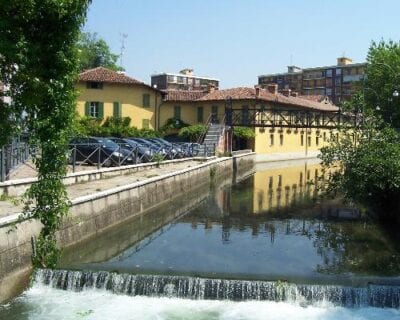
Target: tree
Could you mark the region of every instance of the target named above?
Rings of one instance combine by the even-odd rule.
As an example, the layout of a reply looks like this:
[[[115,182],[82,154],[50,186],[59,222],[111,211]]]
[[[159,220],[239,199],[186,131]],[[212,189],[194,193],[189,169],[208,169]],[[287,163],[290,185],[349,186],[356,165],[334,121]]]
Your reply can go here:
[[[76,44],[90,0],[14,0],[0,2],[1,21],[0,36],[0,69],[4,83],[10,87],[9,94],[12,99],[8,114],[16,120],[23,112],[27,113],[26,124],[29,130],[31,142],[39,149],[32,159],[38,171],[38,181],[27,191],[27,215],[40,221],[43,226],[37,242],[37,250],[34,265],[44,267],[55,267],[59,254],[56,242],[56,232],[60,225],[62,217],[68,212],[69,204],[63,180],[66,174],[67,148],[75,114],[76,96],[74,88],[78,74],[77,48]]]
[[[375,110],[379,116],[381,115],[384,121],[396,127],[400,127],[400,97],[393,95],[395,91],[400,92],[400,44],[392,41],[386,42],[382,40],[379,42],[372,42],[367,57],[366,79],[364,91],[367,108]]]
[[[107,43],[102,38],[98,38],[97,33],[84,32],[80,34],[78,45],[79,59],[79,67],[80,71],[97,67],[102,66],[110,69],[115,71],[124,70],[123,68],[117,65],[117,61],[120,56],[111,52]]]
[[[328,181],[328,193],[335,195],[343,195],[345,199],[352,201],[365,207],[374,216],[383,221],[390,222],[400,222],[399,208],[400,188],[400,136],[393,128],[384,125],[380,120],[375,118],[372,113],[366,112],[362,125],[349,130],[343,129],[339,134],[340,139],[331,141],[330,145],[321,149],[321,157],[324,171],[330,170]]]

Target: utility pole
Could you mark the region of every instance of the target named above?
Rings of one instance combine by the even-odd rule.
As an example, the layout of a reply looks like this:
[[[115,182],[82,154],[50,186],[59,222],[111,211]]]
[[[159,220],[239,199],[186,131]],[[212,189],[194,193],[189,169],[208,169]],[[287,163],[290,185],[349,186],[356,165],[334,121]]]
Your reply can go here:
[[[128,34],[122,33],[120,33],[121,38],[121,42],[120,57],[120,65],[123,69],[123,57],[125,50],[125,41],[128,36]]]

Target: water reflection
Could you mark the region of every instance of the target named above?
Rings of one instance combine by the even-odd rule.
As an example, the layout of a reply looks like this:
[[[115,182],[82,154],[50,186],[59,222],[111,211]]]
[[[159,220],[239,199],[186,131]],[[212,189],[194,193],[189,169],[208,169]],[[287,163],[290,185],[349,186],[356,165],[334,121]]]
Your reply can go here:
[[[121,272],[184,274],[234,278],[284,279],[294,281],[349,282],[400,282],[400,258],[398,245],[380,226],[360,219],[359,212],[354,208],[347,208],[335,202],[317,200],[317,190],[311,182],[319,175],[321,168],[315,163],[303,163],[282,166],[276,165],[262,169],[249,178],[235,185],[215,188],[207,198],[187,214],[163,227],[163,233],[147,237],[132,248],[124,250],[113,257],[102,261],[86,259],[86,265],[75,261],[75,266],[100,270],[117,270]]]

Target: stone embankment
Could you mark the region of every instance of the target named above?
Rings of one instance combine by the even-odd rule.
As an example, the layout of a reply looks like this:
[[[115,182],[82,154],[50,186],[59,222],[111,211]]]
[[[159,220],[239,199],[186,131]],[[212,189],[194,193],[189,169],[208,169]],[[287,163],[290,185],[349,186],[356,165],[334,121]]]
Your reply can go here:
[[[191,192],[196,194],[196,190],[209,190],[210,183],[219,179],[236,179],[252,170],[254,162],[255,153],[239,154],[232,157],[167,161],[159,166],[155,164],[122,167],[82,172],[69,175],[65,181],[71,201],[70,213],[64,220],[61,229],[58,233],[59,244],[63,248],[69,247],[128,220],[133,217],[139,216]],[[13,205],[14,210],[4,212],[0,216],[0,301],[4,301],[17,294],[26,286],[31,270],[32,240],[39,233],[41,226],[38,221],[27,220],[16,223],[16,228],[12,228],[12,223],[16,222],[21,208]],[[21,194],[30,184],[35,182],[35,178],[28,178],[21,181],[0,185],[1,191],[16,202]],[[191,198],[191,205],[195,205],[195,198]]]

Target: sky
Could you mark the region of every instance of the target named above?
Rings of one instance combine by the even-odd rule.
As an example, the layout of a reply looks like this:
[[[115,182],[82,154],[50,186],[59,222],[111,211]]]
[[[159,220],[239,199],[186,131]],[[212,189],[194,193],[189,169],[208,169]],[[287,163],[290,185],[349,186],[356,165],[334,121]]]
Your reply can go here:
[[[177,73],[184,68],[193,68],[195,75],[220,79],[220,88],[244,86],[253,86],[257,83],[258,75],[285,72],[289,64],[305,68],[336,64],[336,58],[343,55],[352,58],[354,62],[364,62],[371,42],[382,40],[400,41],[400,0],[394,0],[231,0],[93,0],[88,13],[84,31],[95,32],[109,44],[112,52],[120,54],[121,50],[123,34],[126,34],[122,64],[129,76],[150,83],[151,75],[164,72]]]

